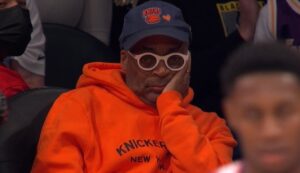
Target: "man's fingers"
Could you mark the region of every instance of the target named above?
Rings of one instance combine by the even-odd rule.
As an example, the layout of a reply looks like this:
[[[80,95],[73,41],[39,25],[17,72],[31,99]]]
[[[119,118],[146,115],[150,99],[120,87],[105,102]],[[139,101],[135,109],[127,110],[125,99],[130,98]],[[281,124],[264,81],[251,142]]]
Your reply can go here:
[[[189,74],[191,71],[191,60],[192,62],[191,58],[191,54],[188,59],[187,66],[188,64],[187,71]]]

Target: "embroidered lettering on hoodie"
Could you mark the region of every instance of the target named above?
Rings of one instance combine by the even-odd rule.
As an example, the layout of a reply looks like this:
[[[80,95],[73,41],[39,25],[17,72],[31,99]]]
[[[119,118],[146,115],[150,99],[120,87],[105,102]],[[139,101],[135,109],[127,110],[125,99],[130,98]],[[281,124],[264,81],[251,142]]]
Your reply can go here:
[[[148,147],[156,147],[161,148],[167,150],[165,143],[163,141],[148,139],[133,139],[128,141],[127,141],[122,144],[117,148],[116,149],[117,154],[120,156],[121,156],[126,153],[139,148]]]

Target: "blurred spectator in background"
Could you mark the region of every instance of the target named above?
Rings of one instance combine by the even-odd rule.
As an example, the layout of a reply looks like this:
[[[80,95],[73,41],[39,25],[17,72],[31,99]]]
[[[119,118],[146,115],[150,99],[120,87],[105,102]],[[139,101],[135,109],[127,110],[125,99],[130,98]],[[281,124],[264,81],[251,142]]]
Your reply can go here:
[[[112,0],[37,0],[37,4],[40,12],[41,19],[43,23],[52,23],[61,24],[69,26],[75,27],[88,33],[92,35],[107,45],[109,44],[110,33],[112,16]]]
[[[36,6],[35,0],[26,0],[26,6],[29,11],[32,25],[33,25],[33,31],[31,34],[31,39],[24,53],[20,56],[15,56],[11,57],[10,68],[18,72],[26,82],[30,88],[36,88],[44,86],[45,66],[45,57],[44,53],[45,39],[43,32],[38,10]]]
[[[268,2],[261,10],[257,24],[255,36],[255,42],[261,42],[278,40],[282,41],[289,46],[299,49],[300,43],[300,0],[268,0]]]
[[[220,169],[217,173],[300,173],[300,167],[300,106],[300,54],[282,45],[274,44],[261,44],[246,46],[234,53],[222,72],[222,85],[225,96],[224,102],[225,114],[229,123],[237,134],[240,140],[244,157],[242,161],[237,162]]]
[[[19,74],[14,71],[10,69],[5,67],[2,63],[3,59],[8,56],[17,56],[22,54],[25,50],[27,45],[30,40],[30,35],[32,31],[32,27],[30,19],[29,12],[25,6],[25,2],[20,0],[19,1],[13,0],[2,0],[0,8],[0,69],[0,90],[6,97],[10,97],[14,95],[19,92],[26,90],[28,87]]]
[[[191,46],[191,54],[193,55],[191,83],[192,88],[195,90],[195,97],[193,103],[208,111],[217,111],[220,115],[221,111],[221,94],[218,74],[219,75],[221,66],[226,59],[227,55],[244,42],[252,41],[254,34],[256,21],[258,16],[259,8],[259,3],[262,7],[263,1],[261,0],[211,0],[207,1],[191,0],[164,0],[170,3],[174,4],[180,8],[183,12],[185,20],[190,24],[193,32]],[[114,13],[111,36],[111,45],[115,51],[119,50],[117,42],[123,19],[124,13],[135,5],[145,2],[146,0],[124,0],[115,0]]]
[[[189,0],[187,1],[181,1],[187,20],[191,25],[193,33],[193,41],[191,45],[191,49],[193,57],[192,67],[191,85],[195,90],[196,95],[194,103],[207,111],[215,111],[222,116],[221,105],[221,92],[219,80],[220,69],[226,60],[227,56],[240,45],[246,42],[252,41],[254,36],[256,20],[257,20],[259,9],[258,0],[217,0],[203,1]]]

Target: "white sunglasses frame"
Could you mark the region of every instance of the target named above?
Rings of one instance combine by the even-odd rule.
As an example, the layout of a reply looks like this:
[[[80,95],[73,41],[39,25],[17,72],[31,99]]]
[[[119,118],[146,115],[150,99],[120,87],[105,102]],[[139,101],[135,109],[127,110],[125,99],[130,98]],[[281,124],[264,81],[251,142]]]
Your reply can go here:
[[[187,52],[187,54],[177,53],[172,53],[162,56],[149,52],[147,52],[140,54],[134,54],[129,51],[127,51],[129,55],[133,57],[136,60],[139,67],[140,68],[145,71],[150,71],[156,68],[161,60],[165,62],[164,63],[169,70],[174,71],[179,71],[183,69],[188,61],[188,58],[190,58],[190,51]],[[167,63],[168,58],[174,55],[177,55],[183,57],[184,61],[184,64],[179,68],[175,69],[170,67]],[[156,63],[153,67],[149,68],[145,68],[140,65],[140,59],[145,55],[151,55],[157,59]]]

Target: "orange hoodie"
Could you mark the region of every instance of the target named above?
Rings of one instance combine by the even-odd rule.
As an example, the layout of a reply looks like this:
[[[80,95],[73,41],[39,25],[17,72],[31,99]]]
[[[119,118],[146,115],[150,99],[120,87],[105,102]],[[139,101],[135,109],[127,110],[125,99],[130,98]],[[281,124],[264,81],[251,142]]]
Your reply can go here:
[[[193,97],[192,89],[182,101],[179,94],[174,91],[167,92],[159,96],[157,102],[157,109],[152,108],[141,101],[126,85],[121,77],[119,64],[95,63],[85,65],[81,78],[78,83],[77,89],[64,94],[57,100],[49,113],[42,130],[36,159],[33,168],[32,173],[104,173],[127,172],[198,172],[203,173],[213,170],[219,166],[231,161],[232,152],[235,142],[224,121],[212,113],[206,113],[189,103]]]

